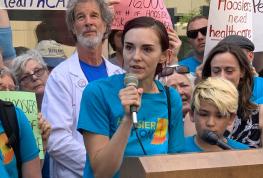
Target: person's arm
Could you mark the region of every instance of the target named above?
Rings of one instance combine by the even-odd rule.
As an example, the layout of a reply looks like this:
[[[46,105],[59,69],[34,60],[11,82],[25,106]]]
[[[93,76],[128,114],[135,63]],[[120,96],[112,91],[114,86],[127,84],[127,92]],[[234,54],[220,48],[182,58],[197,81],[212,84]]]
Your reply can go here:
[[[39,157],[36,158],[30,161],[26,162],[22,164],[22,176],[25,178],[39,178],[43,177],[41,175],[40,162]]]
[[[50,135],[51,131],[51,126],[47,120],[43,117],[42,113],[38,113],[38,126],[41,132],[41,134],[43,145],[43,149],[45,153],[46,151],[46,150],[48,139]]]
[[[174,29],[169,29],[168,32],[169,42],[170,58],[168,62],[166,63],[169,65],[176,64],[178,61],[178,55],[180,48],[182,44],[182,42]]]
[[[28,178],[41,178],[41,172],[39,156],[39,149],[37,148],[36,141],[33,134],[33,131],[28,120],[22,110],[16,108],[16,113],[18,121],[19,128],[20,144],[20,148],[22,167],[22,173],[23,177]]]
[[[84,132],[83,136],[87,152],[89,156],[92,169],[93,169],[94,177],[103,178],[113,177],[114,175],[119,169],[121,165],[123,159],[124,153],[132,127],[132,121],[130,117],[123,117],[122,121],[117,130],[111,139],[107,136]]]
[[[48,139],[50,135],[51,130],[51,126],[47,120],[43,117],[42,113],[38,113],[38,126],[40,130],[42,139],[44,153],[45,155],[46,151]],[[41,159],[40,161],[41,165],[41,168],[43,168],[44,162],[45,161]]]
[[[8,15],[7,10],[0,9],[0,48],[2,48],[2,55],[4,63],[7,67],[10,67],[12,64],[12,59],[16,57],[15,50],[13,47],[12,34],[11,28],[10,25],[10,21]]]
[[[119,95],[120,100],[125,112],[120,124],[115,132],[110,139],[108,134],[111,129],[109,126],[109,114],[105,102],[102,97],[96,92],[100,90],[95,90],[89,85],[85,90],[82,97],[80,115],[79,119],[78,128],[83,134],[84,141],[89,158],[91,167],[93,171],[94,177],[98,177],[103,178],[113,177],[120,167],[123,159],[124,153],[130,134],[132,126],[132,119],[131,119],[129,106],[133,104],[140,107],[140,94],[142,93],[142,89],[137,89],[133,87],[128,87],[120,90]],[[96,117],[96,120],[92,119]],[[86,124],[89,123],[89,126]]]
[[[3,28],[10,27],[10,22],[9,17],[7,11],[8,10],[0,9],[0,28]]]
[[[72,172],[77,175],[82,176],[85,163],[86,159],[86,155],[85,146],[78,140],[75,132],[77,119],[76,112],[76,105],[79,105],[79,103],[73,103],[73,97],[76,97],[76,93],[72,92],[74,85],[68,75],[61,72],[53,71],[52,72],[49,77],[45,87],[45,92],[42,104],[42,114],[48,121],[51,124],[52,130],[48,141],[47,150],[52,158],[54,159],[66,168],[64,171]]]

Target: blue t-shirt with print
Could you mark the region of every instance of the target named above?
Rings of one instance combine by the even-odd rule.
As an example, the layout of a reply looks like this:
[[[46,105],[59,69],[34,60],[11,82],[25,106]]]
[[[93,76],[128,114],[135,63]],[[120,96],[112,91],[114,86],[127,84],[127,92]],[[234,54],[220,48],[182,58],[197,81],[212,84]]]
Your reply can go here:
[[[146,151],[147,155],[161,154],[174,153],[182,151],[184,147],[184,142],[182,116],[182,104],[180,96],[177,91],[170,87],[171,115],[171,122],[168,121],[168,111],[166,94],[163,86],[159,81],[155,81],[160,92],[155,94],[143,93],[142,96],[141,106],[137,114],[138,118],[138,134]],[[85,131],[107,136],[111,138],[117,129],[125,112],[118,95],[120,89],[124,88],[124,75],[116,75],[105,79],[103,79],[93,82],[87,86],[83,93],[82,97],[81,106],[78,124],[78,129],[80,132]],[[140,156],[144,154],[139,144],[134,130],[132,130],[125,151],[124,156]],[[93,177],[92,168],[91,170],[88,155],[84,171],[84,177]],[[168,133],[168,124],[171,129]],[[117,173],[114,177],[118,177]]]
[[[36,144],[32,129],[28,120],[22,110],[16,108],[16,113],[18,121],[20,140],[20,146],[21,158],[22,164],[26,162],[30,161],[38,157],[39,151]],[[8,140],[7,136],[4,131],[4,129],[1,122],[0,123],[0,159],[5,168],[5,169],[8,174],[10,178],[18,178],[18,173],[16,165],[16,160],[15,155],[13,149],[6,146],[7,140]]]
[[[194,140],[195,136],[190,136],[185,138],[185,147],[184,152],[203,152],[204,150],[197,145]],[[234,149],[241,150],[249,149],[249,146],[244,144],[228,138],[225,139],[227,139],[227,143],[230,147]]]
[[[202,63],[193,56],[190,57],[186,58],[185,58],[179,61],[178,63],[179,65],[183,65],[189,67],[190,72],[193,74],[195,74],[196,68],[197,67]]]
[[[79,60],[81,68],[86,78],[89,82],[99,79],[108,77],[108,75],[106,65],[104,59],[103,62],[98,66],[93,66],[86,63],[81,60]]]
[[[255,77],[253,78],[254,84],[252,97],[252,101],[253,101],[257,104],[263,104],[263,103],[262,99],[259,98],[263,98],[263,78],[261,77]]]

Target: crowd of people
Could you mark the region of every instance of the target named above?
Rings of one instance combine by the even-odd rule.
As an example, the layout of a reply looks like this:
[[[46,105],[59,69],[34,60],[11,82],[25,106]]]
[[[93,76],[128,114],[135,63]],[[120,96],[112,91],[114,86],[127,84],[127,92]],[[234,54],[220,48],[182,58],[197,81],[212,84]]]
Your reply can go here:
[[[22,110],[12,105],[15,113],[19,132],[19,147],[13,147],[9,135],[10,130],[6,125],[7,115],[2,115],[5,108],[1,106],[11,104],[1,100],[0,117],[0,173],[2,178],[65,178],[119,177],[119,172],[123,159],[128,156],[134,156],[164,154],[179,154],[191,152],[221,151],[225,148],[210,143],[206,138],[208,133],[214,134],[223,142],[233,149],[245,149],[258,148],[262,147],[263,107],[263,78],[259,76],[252,64],[255,46],[250,40],[242,36],[231,35],[223,39],[209,52],[208,57],[204,58],[208,20],[206,16],[195,16],[188,23],[186,30],[186,35],[193,49],[184,59],[178,59],[178,55],[182,42],[174,29],[166,29],[163,23],[151,17],[137,17],[127,22],[122,30],[111,30],[111,25],[114,13],[112,5],[120,2],[116,0],[69,0],[65,15],[67,27],[74,40],[76,50],[71,56],[67,58],[61,45],[52,39],[41,39],[34,50],[22,47],[14,48],[12,42],[12,31],[9,20],[7,10],[0,10],[0,91],[23,91],[35,93],[37,102],[39,128],[43,143],[45,156],[44,160],[39,159],[39,149],[36,144],[30,124]],[[102,56],[103,45],[108,40],[116,54],[108,59]],[[20,152],[18,156],[16,149]],[[37,31],[41,31],[40,26]]]

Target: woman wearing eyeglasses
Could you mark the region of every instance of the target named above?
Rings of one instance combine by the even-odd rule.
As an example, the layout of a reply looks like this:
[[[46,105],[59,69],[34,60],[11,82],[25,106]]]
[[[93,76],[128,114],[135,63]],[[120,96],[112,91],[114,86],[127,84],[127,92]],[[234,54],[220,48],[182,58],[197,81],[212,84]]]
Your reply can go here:
[[[19,89],[23,91],[34,92],[36,95],[38,111],[42,110],[41,109],[41,105],[44,92],[45,86],[49,73],[47,66],[44,61],[39,52],[35,50],[30,50],[26,52],[26,53],[19,56],[14,59],[14,64],[13,62],[12,70],[18,83],[19,87]],[[47,141],[51,131],[51,126],[47,121],[42,115],[40,112],[38,116],[39,120],[39,126],[41,130],[41,134],[43,143],[44,150],[46,150]]]
[[[20,90],[32,92],[36,93],[37,98],[42,101],[42,97],[44,92],[45,85],[49,74],[48,69],[40,54],[35,50],[29,50],[28,52],[15,58],[14,62],[13,67],[14,74],[18,82]]]

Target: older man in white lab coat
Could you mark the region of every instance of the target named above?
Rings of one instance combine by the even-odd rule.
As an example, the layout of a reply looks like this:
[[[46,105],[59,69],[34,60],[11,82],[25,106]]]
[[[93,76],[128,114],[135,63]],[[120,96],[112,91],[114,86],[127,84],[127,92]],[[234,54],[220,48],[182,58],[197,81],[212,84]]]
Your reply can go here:
[[[115,74],[119,74],[123,72],[119,67],[115,66],[102,57],[102,44],[109,31],[112,16],[107,6],[103,0],[88,0],[84,1],[77,0],[73,0],[68,2],[68,7],[66,17],[67,24],[76,41],[76,52],[68,59],[55,68],[51,73],[49,77],[45,88],[45,92],[42,105],[42,111],[44,115],[49,121],[52,126],[52,131],[48,143],[48,151],[50,155],[50,174],[51,178],[78,178],[82,177],[86,158],[86,153],[82,137],[78,131],[76,130],[78,119],[80,103],[83,91],[88,82]]]

